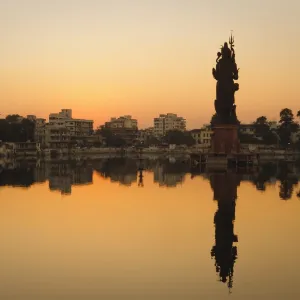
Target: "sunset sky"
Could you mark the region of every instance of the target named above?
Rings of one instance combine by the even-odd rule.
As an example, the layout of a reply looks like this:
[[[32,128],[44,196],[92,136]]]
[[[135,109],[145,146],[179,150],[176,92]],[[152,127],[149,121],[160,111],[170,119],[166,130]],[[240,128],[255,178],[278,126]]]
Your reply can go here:
[[[18,113],[22,115],[33,114],[46,118],[50,112],[57,112],[62,108],[72,108],[74,117],[94,119],[97,126],[113,116],[129,114],[138,119],[140,127],[152,125],[154,117],[161,113],[174,112],[186,118],[188,128],[196,128],[209,121],[214,111],[215,87],[216,83],[211,74],[220,45],[227,40],[231,30],[234,30],[237,63],[240,70],[240,90],[236,94],[237,113],[241,121],[248,122],[263,114],[272,120],[277,119],[281,108],[288,107],[296,112],[300,107],[299,73],[300,69],[300,0],[226,0],[38,0],[0,0],[1,67],[0,72],[0,115]]]

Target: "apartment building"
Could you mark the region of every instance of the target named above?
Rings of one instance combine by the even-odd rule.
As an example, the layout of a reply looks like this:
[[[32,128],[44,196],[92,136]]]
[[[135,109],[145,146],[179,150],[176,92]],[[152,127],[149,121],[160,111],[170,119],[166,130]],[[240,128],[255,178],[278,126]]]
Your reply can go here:
[[[69,148],[71,141],[71,136],[70,132],[65,126],[61,125],[55,125],[48,123],[45,127],[45,142],[46,146],[50,148],[55,149]]]
[[[158,118],[154,118],[154,135],[158,137],[164,136],[168,130],[176,130],[185,131],[186,129],[186,120],[182,117],[177,116],[177,114],[169,113],[165,114],[160,114]]]
[[[196,145],[201,144],[201,131],[203,130],[199,129],[194,129],[190,131],[191,135],[195,141],[195,143]]]
[[[200,137],[200,142],[201,144],[205,144],[207,146],[211,146],[211,140],[213,132],[211,126],[209,125],[205,125],[201,128]]]
[[[133,119],[130,115],[126,115],[118,118],[111,118],[111,120],[110,121],[105,123],[104,127],[110,129],[114,134],[119,136],[125,141],[127,145],[133,145],[136,141],[138,137],[138,124],[136,119]]]
[[[190,131],[191,135],[195,141],[197,146],[201,144],[206,147],[210,147],[211,145],[211,140],[213,132],[210,125],[205,125],[200,129],[195,129]]]
[[[90,136],[93,132],[93,120],[77,119],[73,118],[72,115],[72,110],[70,109],[63,109],[58,113],[51,113],[49,116],[49,125],[53,126],[54,127],[60,127],[62,126],[68,129],[69,132],[71,137],[83,137]]]
[[[35,125],[35,141],[40,143],[43,146],[45,144],[46,134],[45,129],[46,131],[46,119],[40,118],[36,118],[34,119]]]
[[[138,124],[137,120],[132,118],[132,116],[128,115],[124,115],[126,116],[120,116],[119,118],[113,117],[110,121],[105,123],[105,127],[107,128],[114,129],[123,128],[136,129],[138,128]]]

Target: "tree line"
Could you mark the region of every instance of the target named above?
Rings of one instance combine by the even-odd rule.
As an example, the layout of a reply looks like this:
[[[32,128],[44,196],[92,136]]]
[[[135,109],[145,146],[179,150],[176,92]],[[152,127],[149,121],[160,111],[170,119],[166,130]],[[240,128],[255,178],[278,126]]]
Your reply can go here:
[[[7,142],[25,142],[29,140],[32,141],[34,140],[35,130],[35,124],[33,121],[26,119],[28,118],[23,118],[19,115],[15,114],[16,115],[9,115],[4,119],[0,119],[0,141]]]
[[[276,145],[284,147],[290,147],[294,146],[298,147],[300,146],[299,141],[300,136],[293,141],[293,135],[299,131],[299,123],[295,121],[294,115],[291,109],[285,108],[281,110],[279,115],[280,117],[278,126],[276,128],[272,128],[272,122],[268,121],[267,116],[259,116],[253,124],[254,126],[255,136],[259,137],[264,144],[271,145]],[[295,116],[300,117],[300,109]]]

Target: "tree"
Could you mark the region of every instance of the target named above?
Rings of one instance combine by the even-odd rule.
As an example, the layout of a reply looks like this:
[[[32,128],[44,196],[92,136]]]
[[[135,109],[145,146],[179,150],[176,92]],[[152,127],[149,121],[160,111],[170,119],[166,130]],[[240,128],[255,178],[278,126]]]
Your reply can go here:
[[[291,109],[285,108],[280,111],[280,121],[278,122],[283,123],[289,123],[293,122],[294,117]]]
[[[274,132],[270,130],[263,135],[263,138],[264,144],[269,145],[278,145],[279,143],[279,139],[280,141],[279,137],[276,132]]]
[[[177,130],[171,130],[167,132],[163,139],[165,143],[179,145],[184,145],[191,146],[195,144],[195,140],[193,138],[190,133],[184,132]]]
[[[292,133],[296,132],[297,131],[299,126],[298,124],[294,122],[294,117],[291,109],[286,108],[282,110],[281,109],[280,116],[280,122],[279,120],[280,125],[278,129],[278,132],[282,146],[286,147],[291,143],[291,139]]]
[[[157,138],[154,136],[149,136],[146,141],[145,144],[147,146],[156,146],[160,144],[161,143],[158,138]]]
[[[239,139],[240,143],[245,144],[262,144],[262,140],[258,139],[254,136],[249,134],[245,134],[240,132],[238,133],[239,135]]]
[[[254,123],[255,135],[262,137],[268,133],[270,129],[270,127],[267,118],[264,116],[260,116],[262,117],[258,117]]]
[[[273,145],[278,144],[279,140],[279,138],[277,134],[271,130],[270,125],[270,123],[265,116],[259,116],[254,123],[255,135],[262,138],[263,143],[269,145]]]
[[[10,116],[9,116],[5,119],[0,120],[0,140],[7,142],[20,142],[33,141],[34,139],[35,127],[35,123],[27,119],[24,119],[20,121],[19,117],[21,116],[17,115],[12,115]]]
[[[10,123],[15,123],[19,122],[22,117],[21,116],[17,114],[12,114],[14,115],[10,115],[6,116],[5,120]]]
[[[122,147],[126,145],[126,141],[119,135],[114,133],[110,128],[105,127],[101,127],[96,130],[96,134],[102,135],[105,138],[106,144],[109,147]]]

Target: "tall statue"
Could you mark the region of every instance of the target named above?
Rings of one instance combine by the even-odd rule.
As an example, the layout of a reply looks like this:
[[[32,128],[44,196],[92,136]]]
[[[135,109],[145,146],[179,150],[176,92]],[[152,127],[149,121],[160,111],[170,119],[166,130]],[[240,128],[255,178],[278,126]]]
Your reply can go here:
[[[216,114],[214,120],[215,124],[239,124],[238,120],[236,116],[236,109],[235,100],[234,96],[235,92],[239,90],[239,84],[234,82],[234,80],[238,80],[238,75],[239,69],[238,69],[235,61],[234,40],[232,34],[229,39],[229,45],[225,42],[221,48],[221,52],[217,52],[216,67],[212,71],[213,77],[217,80],[216,91],[216,95],[215,106]]]

